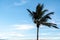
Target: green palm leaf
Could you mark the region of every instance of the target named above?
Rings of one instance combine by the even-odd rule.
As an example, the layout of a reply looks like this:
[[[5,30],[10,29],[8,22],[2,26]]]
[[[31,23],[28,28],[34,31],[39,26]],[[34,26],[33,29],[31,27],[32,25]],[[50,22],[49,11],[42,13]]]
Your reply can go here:
[[[43,22],[47,22],[49,18],[50,19],[53,19],[49,16],[52,14],[54,14],[54,12],[50,12],[50,13],[45,15],[45,16],[42,17],[40,21]]]
[[[32,12],[28,9],[26,10],[31,14],[29,15],[33,16]]]
[[[52,23],[43,23],[41,24],[49,27],[53,26],[52,27],[59,29],[56,24]]]

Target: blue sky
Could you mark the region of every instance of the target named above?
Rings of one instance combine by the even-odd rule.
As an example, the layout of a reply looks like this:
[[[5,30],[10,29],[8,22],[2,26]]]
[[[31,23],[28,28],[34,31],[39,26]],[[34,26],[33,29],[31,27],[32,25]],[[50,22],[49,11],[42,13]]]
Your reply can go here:
[[[51,22],[53,22],[57,24],[59,28],[60,26],[60,19],[59,14],[60,16],[59,12],[60,14],[60,0],[0,0],[0,39],[6,39],[11,40],[15,39],[13,40],[26,39],[36,39],[36,27],[34,23],[32,21],[31,16],[30,18],[29,14],[26,9],[30,9],[31,11],[35,11],[35,9],[38,3],[44,4],[44,9],[48,9],[49,11],[47,12],[52,12],[52,11],[56,13],[52,16],[51,15],[52,19]],[[59,40],[60,38],[60,29],[49,28],[45,26],[40,26],[40,30],[39,35],[40,37],[38,38],[43,39],[49,39],[54,40],[52,39],[56,40],[54,39],[58,40],[57,39]]]

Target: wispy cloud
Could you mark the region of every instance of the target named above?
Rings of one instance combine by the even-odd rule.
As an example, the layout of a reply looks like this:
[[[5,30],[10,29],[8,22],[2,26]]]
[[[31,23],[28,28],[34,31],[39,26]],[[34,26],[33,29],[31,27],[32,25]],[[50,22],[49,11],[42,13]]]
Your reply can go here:
[[[4,39],[9,38],[5,35],[7,34],[1,33],[0,34],[0,39]]]
[[[16,36],[21,37],[25,35],[15,32],[10,32],[12,33],[8,33],[12,36]]]
[[[24,37],[25,35],[15,32],[9,32],[5,33],[0,33],[0,39],[8,39],[16,37]]]
[[[32,25],[27,24],[23,24],[21,25],[12,25],[16,28],[14,29],[21,30],[30,30],[36,28]]]
[[[15,7],[16,6],[20,6],[23,5],[27,3],[27,0],[20,0],[20,2],[14,2]]]
[[[23,38],[28,34],[24,34],[20,32],[12,31],[15,30],[30,30],[36,28],[32,25],[28,24],[21,24],[19,25],[13,25],[12,28],[13,30],[10,32],[0,32],[0,39],[8,39],[12,38],[10,39],[16,38],[17,39],[23,37]]]
[[[60,40],[60,37],[40,37],[40,39],[45,39],[54,40],[58,40],[59,39]]]

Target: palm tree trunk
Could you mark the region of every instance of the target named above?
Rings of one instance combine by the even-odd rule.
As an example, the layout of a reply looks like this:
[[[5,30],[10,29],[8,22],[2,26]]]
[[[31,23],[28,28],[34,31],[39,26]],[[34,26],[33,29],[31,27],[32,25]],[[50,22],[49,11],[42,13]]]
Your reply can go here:
[[[37,25],[37,40],[39,40],[39,25]]]

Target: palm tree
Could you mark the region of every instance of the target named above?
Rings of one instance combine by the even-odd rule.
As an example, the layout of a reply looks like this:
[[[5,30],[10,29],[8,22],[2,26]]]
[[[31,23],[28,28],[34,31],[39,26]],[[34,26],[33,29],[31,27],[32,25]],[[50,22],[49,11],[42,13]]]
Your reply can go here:
[[[31,12],[28,8],[27,10],[30,14],[30,15],[32,18],[34,23],[36,24],[37,28],[37,40],[40,38],[38,38],[39,36],[39,27],[40,25],[44,25],[49,27],[53,26],[52,27],[59,29],[60,28],[56,27],[57,25],[53,23],[48,22],[48,19],[53,19],[49,16],[52,14],[53,16],[54,12],[51,12],[47,14],[44,13],[48,11],[49,10],[45,9],[43,11],[44,5],[42,4],[38,4],[36,8],[36,9],[35,13],[34,11]]]

